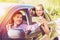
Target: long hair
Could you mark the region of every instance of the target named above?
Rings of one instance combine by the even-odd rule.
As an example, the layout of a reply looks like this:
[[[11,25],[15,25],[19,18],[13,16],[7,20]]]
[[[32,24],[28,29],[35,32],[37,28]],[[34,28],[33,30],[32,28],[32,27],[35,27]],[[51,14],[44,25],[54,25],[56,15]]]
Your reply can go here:
[[[41,9],[44,11],[44,8],[42,4],[40,4],[36,6],[43,8]],[[35,16],[37,16],[37,15],[35,11]],[[44,12],[43,12],[42,16],[44,16]],[[34,10],[36,11],[36,9]]]
[[[40,4],[36,6],[41,7],[44,12],[43,13],[41,16],[42,16],[48,21],[52,20],[51,19],[44,9],[44,6],[41,4]],[[37,16],[36,12],[36,8],[35,10],[35,15],[33,16]]]

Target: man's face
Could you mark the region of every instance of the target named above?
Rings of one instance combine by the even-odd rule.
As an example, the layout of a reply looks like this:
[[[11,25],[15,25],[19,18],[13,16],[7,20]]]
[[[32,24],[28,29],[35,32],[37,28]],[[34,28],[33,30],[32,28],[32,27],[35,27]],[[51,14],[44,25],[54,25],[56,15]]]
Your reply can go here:
[[[36,14],[37,16],[41,16],[42,15],[44,11],[41,6],[37,6],[36,9]]]
[[[18,25],[22,23],[22,15],[20,14],[16,14],[13,18],[14,23],[16,23]]]

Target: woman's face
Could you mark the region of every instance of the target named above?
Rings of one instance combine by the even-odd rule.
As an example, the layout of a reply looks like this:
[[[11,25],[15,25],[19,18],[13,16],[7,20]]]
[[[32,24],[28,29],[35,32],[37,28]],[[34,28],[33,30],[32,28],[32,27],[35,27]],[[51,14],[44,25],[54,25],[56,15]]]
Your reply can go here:
[[[18,25],[22,23],[22,15],[20,14],[16,14],[13,18],[14,23]]]
[[[44,10],[43,11],[42,6],[36,6],[36,14],[37,16],[41,16],[43,14]]]

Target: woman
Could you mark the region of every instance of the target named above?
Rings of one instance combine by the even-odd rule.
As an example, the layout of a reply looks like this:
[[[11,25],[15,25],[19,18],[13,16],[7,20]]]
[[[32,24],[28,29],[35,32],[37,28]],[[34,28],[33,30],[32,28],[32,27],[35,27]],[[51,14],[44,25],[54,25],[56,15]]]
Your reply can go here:
[[[48,26],[47,21],[45,18],[44,13],[44,8],[42,4],[41,4],[37,6],[36,7],[36,12],[35,16],[39,17],[38,23],[39,21],[41,25],[42,23],[41,27],[45,34],[49,35],[49,30]]]
[[[53,25],[51,24],[49,27],[48,22],[52,21],[51,19],[49,19],[50,17],[47,16],[47,14],[45,14],[44,8],[42,4],[40,4],[35,7],[36,8],[36,13],[35,13],[35,16],[39,17],[39,19],[38,22],[40,22],[41,25],[40,28],[42,32],[42,34],[47,34],[47,35],[50,35],[51,36],[49,40],[58,40],[58,38],[56,34],[56,24],[54,22]],[[51,32],[51,34],[49,34],[50,32],[49,29],[50,27],[53,27],[54,30],[53,30],[53,32]],[[52,25],[52,26],[51,25]],[[54,33],[54,34],[53,34]]]

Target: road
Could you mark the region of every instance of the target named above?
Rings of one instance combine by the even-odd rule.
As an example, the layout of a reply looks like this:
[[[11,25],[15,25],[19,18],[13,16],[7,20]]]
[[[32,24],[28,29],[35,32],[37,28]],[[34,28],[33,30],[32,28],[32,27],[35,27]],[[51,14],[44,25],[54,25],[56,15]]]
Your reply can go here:
[[[56,20],[55,21],[57,25],[57,29],[56,29],[58,34],[59,40],[60,40],[60,18],[59,18]]]

